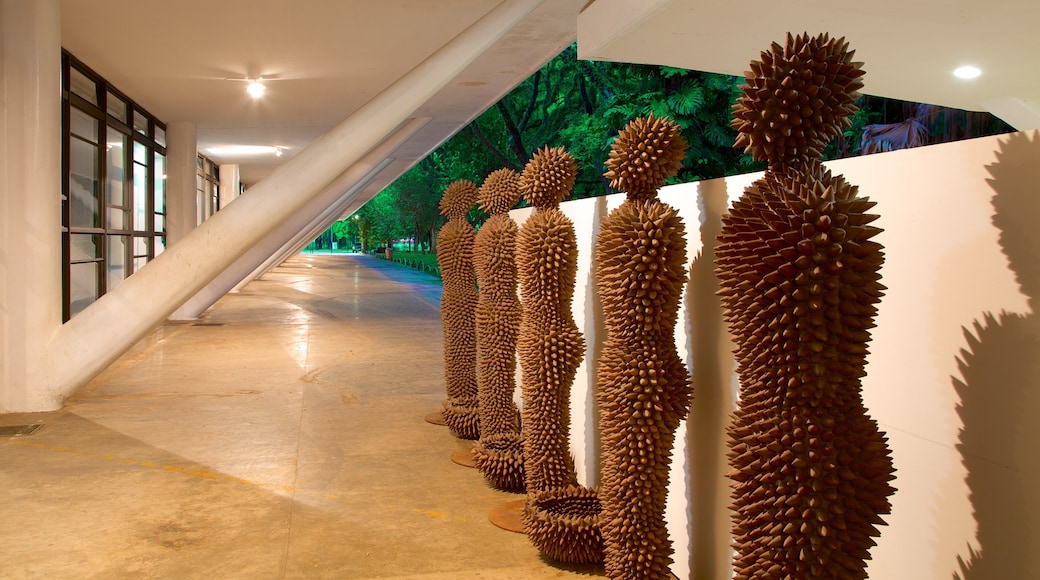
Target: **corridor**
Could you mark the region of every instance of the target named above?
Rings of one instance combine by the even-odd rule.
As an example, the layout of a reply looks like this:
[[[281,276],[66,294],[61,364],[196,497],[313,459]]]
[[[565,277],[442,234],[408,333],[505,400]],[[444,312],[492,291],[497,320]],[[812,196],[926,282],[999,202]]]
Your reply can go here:
[[[600,570],[567,570],[544,563],[523,535],[500,530],[487,522],[488,511],[520,496],[489,489],[477,471],[452,464],[450,454],[469,445],[423,419],[444,401],[439,279],[373,258],[354,255],[298,255],[237,294],[227,295],[194,323],[168,323],[155,330],[75,396],[61,412],[0,416],[0,426],[41,425],[32,434],[0,437],[0,578],[235,578],[268,579],[297,578],[535,579],[601,576]]]

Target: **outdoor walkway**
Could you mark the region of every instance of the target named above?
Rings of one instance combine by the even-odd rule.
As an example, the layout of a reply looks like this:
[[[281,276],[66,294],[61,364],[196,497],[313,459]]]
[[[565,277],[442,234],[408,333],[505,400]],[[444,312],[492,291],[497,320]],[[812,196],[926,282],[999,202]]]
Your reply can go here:
[[[309,578],[538,579],[599,575],[598,571],[563,570],[543,562],[523,535],[500,530],[486,521],[490,509],[521,497],[488,488],[478,472],[452,464],[450,454],[469,445],[423,419],[444,401],[439,279],[363,255],[308,255],[295,257],[239,293],[226,296],[195,323],[167,324],[157,329],[78,394],[62,412],[30,415],[0,415],[0,425],[43,423],[32,435],[0,439],[0,578],[239,578],[260,579]]]

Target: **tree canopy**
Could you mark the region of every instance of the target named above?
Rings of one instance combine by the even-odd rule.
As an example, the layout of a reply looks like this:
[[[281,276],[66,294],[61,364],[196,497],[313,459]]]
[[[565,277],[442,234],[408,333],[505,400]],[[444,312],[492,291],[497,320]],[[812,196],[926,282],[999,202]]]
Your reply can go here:
[[[443,222],[437,208],[441,192],[452,182],[464,178],[479,183],[491,172],[504,167],[520,171],[535,152],[543,146],[564,147],[578,160],[580,171],[572,198],[582,198],[612,193],[603,175],[612,140],[631,119],[650,114],[669,117],[681,127],[690,147],[675,182],[686,182],[760,170],[765,168],[732,145],[737,134],[730,126],[730,112],[743,78],[660,66],[578,60],[576,45],[571,45],[382,191],[353,216],[356,233],[367,248],[387,240],[409,238],[426,249],[434,248],[436,231]],[[825,151],[827,159],[1013,130],[990,115],[864,96],[851,127]],[[476,208],[469,217],[479,225],[485,217]]]

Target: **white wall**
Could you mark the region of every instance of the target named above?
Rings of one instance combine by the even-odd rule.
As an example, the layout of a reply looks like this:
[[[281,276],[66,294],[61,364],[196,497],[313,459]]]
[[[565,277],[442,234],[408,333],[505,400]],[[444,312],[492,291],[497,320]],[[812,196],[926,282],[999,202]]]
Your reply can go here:
[[[1040,412],[1040,321],[1030,308],[1027,293],[1040,292],[1040,228],[1032,223],[1040,214],[1040,190],[1031,171],[1040,165],[1040,142],[1035,131],[839,161],[827,165],[876,201],[882,233],[876,238],[886,249],[881,281],[889,288],[879,307],[863,389],[865,403],[888,436],[897,473],[896,493],[868,570],[872,579],[951,579],[978,550],[982,552],[964,579],[1040,578],[1040,454],[1029,445],[1040,441],[1040,421],[1030,423],[1028,413]],[[729,502],[724,430],[738,394],[731,344],[721,317],[711,254],[724,210],[759,174],[666,187],[661,200],[679,208],[687,226],[690,275],[676,333],[677,348],[691,370],[695,391],[690,420],[681,426],[674,455],[667,516],[675,548],[676,577],[714,579],[729,576]],[[576,223],[579,247],[578,283],[572,307],[589,345],[572,392],[572,449],[582,483],[598,483],[598,441],[594,402],[594,368],[605,334],[589,269],[598,222],[623,200],[617,195],[564,203],[561,209]],[[511,214],[522,225],[530,209]],[[994,203],[1002,209],[995,219]]]

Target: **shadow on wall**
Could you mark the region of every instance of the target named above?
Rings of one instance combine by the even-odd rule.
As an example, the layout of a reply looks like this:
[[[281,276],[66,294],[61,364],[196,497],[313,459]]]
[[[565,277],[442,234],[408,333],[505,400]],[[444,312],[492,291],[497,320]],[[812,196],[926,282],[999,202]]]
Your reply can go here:
[[[730,576],[730,518],[725,435],[734,407],[734,372],[733,345],[723,321],[721,302],[717,294],[719,283],[715,272],[714,256],[722,226],[721,219],[728,207],[726,180],[701,181],[699,190],[701,250],[694,258],[689,273],[685,309],[689,313],[686,323],[688,357],[692,371],[693,401],[687,425],[688,457],[686,483],[689,494],[690,524],[690,578],[722,578]]]
[[[1029,314],[986,314],[964,333],[967,342],[958,359],[961,378],[952,380],[961,402],[957,410],[963,425],[958,445],[967,474],[966,480],[977,526],[977,549],[968,545],[965,556],[958,556],[956,580],[1003,580],[1013,578],[1040,578],[1040,496],[1040,454],[1035,447],[1040,439],[1040,423],[1034,415],[1040,408],[1040,315],[1036,314],[1035,300],[1040,294],[1040,232],[1035,221],[1040,217],[1040,188],[1035,186],[1035,169],[1040,156],[1040,139],[1030,140],[1026,134],[1017,134],[1002,142],[996,163],[986,167],[993,178],[987,180],[993,190],[994,224],[1000,231],[1000,244],[1029,303]]]

